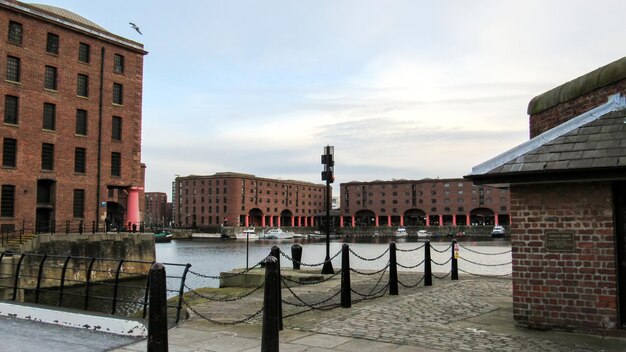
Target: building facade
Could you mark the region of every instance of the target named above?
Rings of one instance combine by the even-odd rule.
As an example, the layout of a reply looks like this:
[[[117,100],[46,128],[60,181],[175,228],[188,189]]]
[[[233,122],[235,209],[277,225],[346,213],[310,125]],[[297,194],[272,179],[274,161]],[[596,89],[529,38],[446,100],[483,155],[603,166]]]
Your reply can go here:
[[[453,179],[433,179],[356,182],[342,183],[340,187],[341,209],[340,226],[476,226],[509,225],[509,190],[485,186],[475,186],[469,181],[459,178]]]
[[[193,175],[182,177],[177,177],[173,185],[175,222],[177,226],[189,227],[240,226],[272,227],[291,226],[298,227],[315,225],[315,216],[324,210],[325,190],[325,185],[316,184],[300,181],[263,178],[248,174],[225,172],[206,176]]]
[[[37,4],[27,4],[12,0],[0,0],[0,37],[4,44],[0,48],[0,65],[4,79],[0,80],[0,100],[3,122],[0,128],[2,143],[3,163],[0,169],[1,201],[0,226],[4,232],[24,227],[28,230],[53,231],[58,227],[71,226],[73,232],[80,222],[90,226],[109,224],[110,228],[128,227],[141,221],[145,167],[141,162],[141,145],[143,58],[146,53],[141,44],[113,34],[83,17],[61,8]]]
[[[167,211],[167,194],[163,192],[145,192],[145,202],[144,221],[144,225],[150,227],[165,227],[169,226],[169,219]]]
[[[530,126],[530,140],[494,158],[474,167],[468,177],[476,183],[509,186],[511,191],[513,295],[513,312],[515,320],[522,325],[535,328],[591,331],[597,333],[623,333],[626,325],[626,58],[622,58],[535,97],[529,104]]]

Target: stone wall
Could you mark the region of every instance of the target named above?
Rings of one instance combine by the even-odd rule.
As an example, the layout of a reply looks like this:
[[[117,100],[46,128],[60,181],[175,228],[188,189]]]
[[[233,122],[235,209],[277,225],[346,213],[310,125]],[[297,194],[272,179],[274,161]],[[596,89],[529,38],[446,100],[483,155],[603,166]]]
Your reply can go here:
[[[523,325],[535,328],[556,328],[569,330],[598,331],[617,327],[617,281],[612,192],[610,183],[575,183],[567,184],[533,185],[511,185],[511,237],[513,253],[513,291],[514,319]],[[547,233],[573,233],[575,247],[573,251],[549,251],[546,247]]]

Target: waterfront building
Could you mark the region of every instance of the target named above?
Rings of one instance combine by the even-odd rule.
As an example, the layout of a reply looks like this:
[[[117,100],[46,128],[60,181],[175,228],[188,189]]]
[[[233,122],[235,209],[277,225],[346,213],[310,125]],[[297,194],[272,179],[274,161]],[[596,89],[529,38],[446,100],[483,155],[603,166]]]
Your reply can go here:
[[[169,225],[169,219],[167,215],[167,194],[163,192],[145,192],[145,202],[144,221],[144,225],[148,227],[164,227]]]
[[[108,223],[112,228],[140,224],[143,206],[144,166],[141,162],[142,88],[144,45],[111,33],[104,28],[76,14],[61,8],[39,4],[28,4],[12,0],[0,0],[0,56],[3,78],[0,82],[0,100],[3,122],[0,128],[2,143],[2,166],[0,170],[1,204],[0,231],[9,231],[23,227],[31,232],[36,226],[38,231],[59,231],[71,225],[73,232],[80,222],[92,229],[92,225]]]
[[[626,326],[626,74],[626,61],[625,57],[557,87],[532,99],[528,108],[530,119],[530,140],[494,158],[474,167],[468,178],[476,183],[511,187],[511,228],[513,287],[513,318],[522,325],[543,329],[560,329],[589,331],[602,334],[623,333]]]
[[[340,226],[482,226],[509,225],[509,190],[485,186],[475,186],[471,182],[461,178],[439,179],[426,179],[418,180],[402,180],[341,183],[340,187],[341,209]]]
[[[174,220],[177,226],[190,227],[239,226],[275,227],[288,226],[313,226],[317,224],[316,214],[321,213],[325,208],[325,185],[301,181],[264,178],[250,174],[222,172],[211,175],[192,175],[176,178],[173,184]]]

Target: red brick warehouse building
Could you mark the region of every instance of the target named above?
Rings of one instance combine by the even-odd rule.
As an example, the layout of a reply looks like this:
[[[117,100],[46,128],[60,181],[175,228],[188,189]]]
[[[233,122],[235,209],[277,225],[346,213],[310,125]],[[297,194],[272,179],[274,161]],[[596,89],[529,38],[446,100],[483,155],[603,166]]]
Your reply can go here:
[[[509,225],[509,190],[485,186],[475,186],[469,181],[460,178],[446,179],[399,180],[389,181],[355,182],[342,183],[340,187],[341,211],[340,226],[478,226]]]
[[[0,4],[0,37],[4,44],[0,48],[0,66],[4,78],[0,83],[0,100],[3,122],[0,128],[3,158],[0,170],[1,200],[0,225],[4,231],[25,226],[32,229],[37,225],[42,232],[70,224],[74,230],[79,222],[118,225],[139,224],[143,207],[144,166],[141,162],[142,97],[144,45],[111,33],[94,23],[74,13],[57,7],[3,0]]]
[[[152,227],[161,227],[168,226],[170,218],[169,218],[167,210],[167,194],[163,192],[145,192],[145,201],[144,222],[145,226]]]
[[[272,227],[291,226],[295,227],[308,226],[315,226],[320,219],[315,216],[324,211],[325,185],[301,181],[263,178],[248,174],[225,172],[212,175],[193,175],[176,178],[173,186],[174,220],[177,225],[186,227],[225,226],[251,226]]]
[[[513,312],[515,320],[522,325],[545,329],[551,328],[625,334],[626,322],[626,99],[626,58],[622,58],[533,98],[529,105],[530,125],[530,140],[474,168],[468,177],[476,183],[511,187],[511,228],[513,283]]]

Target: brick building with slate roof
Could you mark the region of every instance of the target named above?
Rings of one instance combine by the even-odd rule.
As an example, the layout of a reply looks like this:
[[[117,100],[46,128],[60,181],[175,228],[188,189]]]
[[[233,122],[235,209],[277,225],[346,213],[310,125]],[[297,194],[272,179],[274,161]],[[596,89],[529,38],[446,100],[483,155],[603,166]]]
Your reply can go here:
[[[601,333],[625,334],[626,324],[626,233],[624,224],[626,217],[626,97],[626,58],[622,58],[534,98],[529,104],[530,126],[530,140],[494,158],[474,167],[467,177],[475,183],[510,187],[511,205],[511,237],[513,252],[513,304],[514,318],[519,324],[533,328],[574,330]]]

